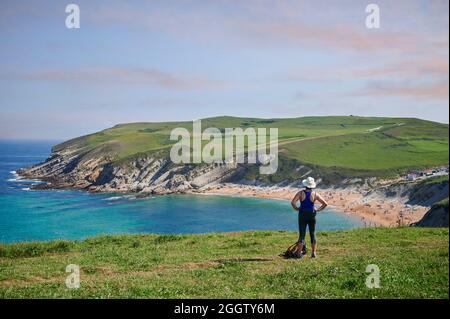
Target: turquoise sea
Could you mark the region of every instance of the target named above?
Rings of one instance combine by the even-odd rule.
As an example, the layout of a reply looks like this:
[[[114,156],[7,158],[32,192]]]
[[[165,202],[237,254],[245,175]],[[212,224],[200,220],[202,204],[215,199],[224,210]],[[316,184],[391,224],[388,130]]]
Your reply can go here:
[[[60,190],[48,190],[42,191],[30,190],[30,184],[39,182],[19,180],[14,173],[15,170],[43,161],[47,158],[55,141],[36,142],[18,141],[0,141],[0,242],[4,243],[25,241],[59,239],[79,239],[102,234],[137,233],[193,233],[224,232],[248,230],[297,230],[297,217],[287,201],[236,197],[192,195],[159,196],[142,199],[137,199],[132,195],[110,194],[92,194],[82,191]],[[318,230],[332,230],[353,228],[363,226],[359,219],[328,209],[318,215]]]

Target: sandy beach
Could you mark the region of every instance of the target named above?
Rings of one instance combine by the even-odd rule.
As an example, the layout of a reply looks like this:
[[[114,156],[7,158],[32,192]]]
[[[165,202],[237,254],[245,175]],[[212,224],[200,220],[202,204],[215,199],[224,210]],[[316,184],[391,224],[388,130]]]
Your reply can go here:
[[[380,195],[372,194],[355,189],[346,189],[318,188],[317,191],[323,196],[330,206],[347,214],[355,215],[361,218],[367,227],[378,227],[376,226],[391,227],[408,225],[421,219],[429,208],[421,206],[406,205],[405,201],[400,198],[388,198]],[[286,200],[290,201],[299,190],[291,187],[265,187],[251,186],[236,184],[222,184],[202,190],[199,192],[203,194],[237,196],[254,197],[262,198]]]

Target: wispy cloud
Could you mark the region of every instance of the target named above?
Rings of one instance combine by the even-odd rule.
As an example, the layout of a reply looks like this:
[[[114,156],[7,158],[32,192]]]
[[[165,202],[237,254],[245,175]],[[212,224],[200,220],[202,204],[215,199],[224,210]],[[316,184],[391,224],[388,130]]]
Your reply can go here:
[[[359,97],[363,96],[370,97],[383,97],[401,96],[401,97],[437,100],[448,100],[449,96],[449,66],[448,59],[440,56],[431,56],[427,58],[417,59],[405,59],[379,65],[359,66],[361,65],[349,66],[344,68],[322,69],[318,66],[304,70],[292,70],[274,76],[272,80],[277,81],[307,84],[314,83],[323,83],[327,82],[330,86],[334,83],[335,87],[342,87],[358,84],[362,89],[357,90],[348,94],[337,93],[340,97],[344,96],[349,97]],[[327,94],[322,89],[320,95]],[[298,99],[298,95],[294,95],[294,99]],[[317,97],[317,94],[311,97]]]
[[[373,83],[353,95],[358,96],[400,96],[412,98],[447,100],[449,99],[449,90],[448,81],[442,81],[444,82],[426,83],[419,84],[417,83],[396,83],[398,84],[390,83],[391,84],[383,83]]]
[[[81,9],[81,29],[69,30],[65,28],[65,2],[50,0],[0,0],[0,37],[2,41],[0,53],[0,129],[5,125],[16,135],[28,134],[33,136],[44,127],[48,130],[42,135],[53,136],[57,119],[67,119],[60,127],[63,133],[72,117],[92,119],[91,125],[79,129],[78,135],[96,129],[101,118],[107,126],[117,121],[191,119],[223,114],[264,117],[337,114],[390,115],[412,116],[446,122],[449,78],[448,0],[376,0],[381,8],[381,29],[369,30],[365,26],[367,0],[129,0],[76,0]]]
[[[259,35],[261,40],[264,39],[265,43],[271,42],[279,45],[283,42],[291,45],[306,46],[312,49],[322,49],[330,52],[337,51],[343,51],[359,53],[381,53],[385,54],[400,53],[418,53],[423,51],[424,53],[442,49],[448,46],[448,42],[444,37],[438,36],[430,38],[429,36],[405,32],[381,31],[370,33],[366,30],[345,26],[333,25],[307,25],[300,22],[292,23],[261,24],[249,24],[246,30],[252,30],[255,35]]]
[[[319,65],[313,68],[290,70],[273,76],[273,79],[280,81],[291,81],[295,82],[310,81],[322,81],[337,80],[341,81],[358,79],[362,80],[367,79],[385,77],[396,78],[408,80],[415,77],[419,80],[425,78],[446,79],[449,75],[449,66],[448,57],[434,55],[434,56],[425,57],[418,59],[407,58],[381,64],[376,62],[363,65],[350,65],[345,67],[323,68]]]
[[[225,88],[228,84],[224,81],[217,80],[206,77],[180,74],[173,74],[156,69],[138,68],[134,68],[111,66],[100,66],[94,67],[71,69],[49,69],[39,70],[23,74],[10,74],[2,76],[5,77],[38,81],[73,82],[78,84],[95,85],[104,85],[117,84],[122,85],[160,87],[161,88],[179,90],[197,90],[206,89]]]
[[[426,77],[448,77],[449,73],[449,66],[448,57],[441,57],[431,56],[426,59],[403,59],[394,63],[377,67],[371,67],[354,71],[352,75],[364,77],[383,76],[417,77],[421,78]]]
[[[210,43],[214,41],[223,45],[239,47],[274,47],[278,48],[295,46],[308,49],[323,49],[328,52],[339,51],[366,53],[429,53],[448,49],[448,32],[428,32],[424,30],[396,28],[395,24],[384,21],[389,27],[374,31],[364,28],[365,10],[365,1],[344,1],[337,3],[320,0],[318,5],[307,1],[272,0],[268,1],[222,1],[189,1],[177,2],[176,7],[159,1],[145,2],[139,8],[120,2],[108,2],[87,13],[87,18],[91,23],[110,26],[122,25],[127,28],[144,29],[151,31],[168,33],[173,36]],[[447,7],[444,2],[439,6],[431,2],[430,7],[436,7],[432,12]],[[408,3],[405,2],[399,9],[386,4],[390,11],[403,10]],[[399,12],[405,16],[409,13]]]

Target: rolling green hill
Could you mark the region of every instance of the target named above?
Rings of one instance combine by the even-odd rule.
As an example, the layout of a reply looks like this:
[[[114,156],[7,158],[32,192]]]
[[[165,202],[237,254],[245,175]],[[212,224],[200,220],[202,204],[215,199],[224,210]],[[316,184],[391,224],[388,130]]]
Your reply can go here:
[[[390,176],[402,173],[408,170],[432,167],[449,164],[449,125],[412,118],[372,118],[348,116],[337,116],[335,117],[308,117],[285,119],[266,119],[223,117],[210,118],[202,120],[202,128],[215,127],[220,129],[237,127],[246,128],[279,128],[279,144],[282,166],[294,167],[304,164],[310,165],[319,175],[352,177],[353,176]],[[192,130],[192,122],[169,122],[165,123],[143,123],[121,124],[109,129],[90,135],[74,139],[56,146],[55,151],[70,146],[82,147],[85,152],[95,150],[118,161],[123,161],[144,154],[168,151],[174,142],[169,139],[171,130],[178,126]],[[269,179],[282,180],[293,173],[283,173],[283,167]],[[254,177],[255,173],[250,167],[246,177]]]
[[[448,229],[437,228],[433,229],[409,227],[405,228],[374,228],[318,233],[319,255],[317,259],[285,260],[277,256],[298,238],[296,233],[278,231],[274,232],[267,231],[194,235],[131,235],[96,237],[81,241],[56,241],[0,245],[0,298],[214,298],[443,298],[448,299],[449,285],[448,269],[449,265]],[[65,286],[66,268],[70,264],[80,265],[80,289],[69,289]],[[366,267],[370,264],[378,265],[380,272],[380,288],[370,289],[366,287]]]

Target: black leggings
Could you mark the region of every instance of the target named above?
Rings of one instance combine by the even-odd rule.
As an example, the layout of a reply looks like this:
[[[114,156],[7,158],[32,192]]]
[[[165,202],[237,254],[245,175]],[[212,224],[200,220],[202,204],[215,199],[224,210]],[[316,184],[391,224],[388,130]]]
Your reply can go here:
[[[316,242],[315,232],[316,220],[316,212],[312,212],[300,211],[298,220],[299,226],[299,231],[300,235],[299,238],[299,242],[305,243],[306,231],[308,225],[311,242],[313,244],[317,243]]]

